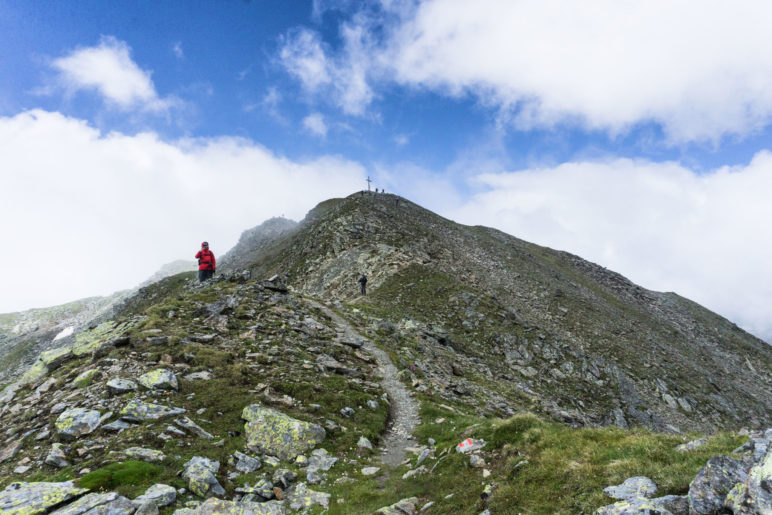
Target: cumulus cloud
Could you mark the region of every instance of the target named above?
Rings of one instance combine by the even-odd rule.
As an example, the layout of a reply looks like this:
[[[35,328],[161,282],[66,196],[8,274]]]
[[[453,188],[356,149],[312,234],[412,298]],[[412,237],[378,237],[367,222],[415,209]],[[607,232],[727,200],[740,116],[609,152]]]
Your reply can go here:
[[[772,258],[772,241],[763,225],[772,218],[772,206],[767,197],[772,188],[772,155],[767,151],[758,153],[748,166],[718,169],[701,175],[676,163],[657,163],[624,159],[566,163],[555,167],[483,174],[476,177],[477,185],[485,189],[457,208],[445,208],[444,214],[461,222],[495,227],[526,240],[574,253],[621,273],[642,286],[659,291],[673,291],[692,299],[736,322],[748,330],[772,343],[772,283],[764,278]]]
[[[103,36],[98,46],[77,49],[62,57],[55,59],[51,64],[58,73],[58,84],[71,93],[83,90],[95,91],[101,95],[107,103],[125,111],[137,109],[153,112],[165,112],[175,103],[175,99],[159,97],[149,71],[142,70],[131,58],[131,50],[127,44],[110,36]]]
[[[307,130],[316,135],[321,137],[325,137],[327,133],[328,129],[323,116],[319,113],[313,113],[303,118],[303,125]]]
[[[134,286],[169,261],[192,258],[201,240],[208,240],[217,255],[222,255],[236,242],[241,232],[275,215],[299,219],[320,200],[347,195],[365,180],[366,172],[360,165],[337,157],[323,157],[301,162],[286,159],[249,140],[230,137],[163,141],[154,133],[136,134],[102,133],[84,121],[56,113],[36,110],[0,119],[0,167],[3,171],[3,187],[0,192],[6,222],[0,225],[0,241],[5,242],[4,267],[12,272],[4,277],[0,313],[54,304]]]
[[[367,27],[353,24],[341,27],[341,35],[345,42],[342,56],[330,56],[330,51],[326,50],[318,34],[306,29],[293,31],[285,37],[280,53],[280,62],[289,73],[297,78],[308,93],[323,95],[330,99],[348,115],[362,115],[374,96],[373,91],[369,84],[367,75],[371,65],[368,60],[371,56]]]
[[[659,123],[672,143],[717,140],[726,135],[744,135],[768,125],[772,117],[772,53],[767,51],[768,31],[772,18],[772,4],[757,1],[725,2],[711,0],[696,6],[689,0],[633,2],[598,0],[591,2],[524,0],[481,0],[472,4],[463,0],[383,1],[374,12],[369,2],[340,25],[342,44],[337,52],[326,47],[317,33],[305,29],[292,33],[285,41],[281,53],[284,64],[313,93],[332,94],[348,114],[362,114],[375,96],[373,90],[398,85],[426,89],[452,96],[471,95],[522,129],[570,124],[617,133],[640,123]],[[322,83],[333,86],[320,91]]]

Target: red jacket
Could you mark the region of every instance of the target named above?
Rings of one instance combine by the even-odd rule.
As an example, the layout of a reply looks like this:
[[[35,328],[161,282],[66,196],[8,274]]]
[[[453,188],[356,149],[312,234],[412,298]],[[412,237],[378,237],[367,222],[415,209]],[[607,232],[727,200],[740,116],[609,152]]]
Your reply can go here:
[[[202,250],[196,253],[195,258],[199,260],[199,270],[216,270],[216,263],[214,254],[209,250]]]

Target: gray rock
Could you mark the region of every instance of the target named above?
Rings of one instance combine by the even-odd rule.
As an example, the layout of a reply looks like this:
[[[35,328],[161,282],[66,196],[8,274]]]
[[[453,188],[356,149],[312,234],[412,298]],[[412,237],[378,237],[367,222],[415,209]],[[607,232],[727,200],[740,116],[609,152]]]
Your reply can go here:
[[[417,460],[416,465],[417,466],[421,465],[433,452],[433,450],[429,448],[424,448],[419,455]]]
[[[67,457],[63,445],[60,443],[54,443],[51,448],[45,460],[46,464],[59,468],[63,468],[68,466],[71,464],[67,461]]]
[[[136,509],[129,499],[119,496],[116,500],[96,507],[86,513],[86,515],[130,515],[134,514]]]
[[[156,450],[138,447],[133,447],[122,450],[122,453],[127,457],[148,462],[162,462],[165,457],[163,452]]]
[[[130,428],[131,424],[125,421],[119,419],[108,424],[103,425],[102,428],[103,431],[114,432],[119,433],[126,429]]]
[[[392,505],[381,508],[375,511],[374,513],[380,515],[415,515],[417,512],[417,507],[420,500],[416,497],[403,499]]]
[[[81,515],[99,506],[111,503],[119,498],[119,494],[112,492],[107,493],[90,493],[82,497],[62,508],[53,511],[52,514],[59,515]]]
[[[196,508],[190,511],[190,515],[286,515],[286,508],[284,504],[278,501],[258,502],[247,502],[239,503],[232,501],[228,501],[211,498]],[[177,510],[174,514],[181,514],[181,510]]]
[[[403,473],[402,479],[406,480],[416,476],[422,475],[427,473],[428,471],[425,466],[421,465],[415,469],[407,471],[404,475]]]
[[[485,461],[480,455],[476,454],[471,454],[469,458],[470,465],[474,468],[482,468],[486,466],[486,462]]]
[[[373,475],[380,471],[380,467],[366,467],[361,470],[362,475],[368,476]]]
[[[255,471],[259,469],[262,465],[258,458],[252,457],[238,451],[233,452],[233,460],[235,463],[235,469],[243,473],[250,473]]]
[[[308,470],[320,470],[327,471],[338,461],[338,457],[330,456],[326,449],[321,448],[313,450],[308,460]]]
[[[0,463],[7,461],[15,457],[18,453],[22,446],[22,439],[18,439],[20,440],[13,441],[0,451]]]
[[[202,381],[210,380],[212,377],[211,373],[207,371],[199,371],[201,372],[196,372],[186,375],[184,378],[189,381]]]
[[[115,396],[120,395],[134,391],[137,389],[137,384],[131,380],[116,378],[108,381],[106,384],[109,394]]]
[[[355,411],[353,408],[347,407],[345,407],[340,410],[341,415],[348,418],[354,415]]]
[[[221,496],[225,494],[225,491],[216,479],[215,475],[219,469],[219,462],[211,460],[207,458],[197,456],[184,464],[185,469],[182,476],[188,481],[188,486],[193,493],[201,497],[216,496]]]
[[[54,507],[88,492],[87,489],[75,487],[72,481],[58,483],[40,482],[29,483],[25,482],[17,482],[9,484],[0,494],[0,513],[12,512],[22,514],[45,513]]]
[[[717,456],[709,459],[705,467],[700,470],[690,486],[688,495],[690,510],[697,515],[720,513],[724,508],[724,502],[727,495],[735,484],[745,482],[750,464],[724,456]]]
[[[379,406],[378,402],[374,400],[368,400],[367,403],[366,403],[369,408],[373,409],[377,409]]]
[[[312,484],[319,484],[322,480],[323,479],[321,474],[316,470],[307,470],[306,475],[306,477],[307,483]]]
[[[642,497],[638,497],[620,501],[614,504],[602,507],[595,511],[595,515],[676,515],[654,501],[655,500]]]
[[[296,476],[293,472],[288,469],[278,469],[273,474],[272,478],[274,485],[280,485],[285,489],[289,487],[295,480]]]
[[[256,495],[260,496],[262,499],[269,500],[274,498],[273,483],[264,478],[258,481],[253,487],[248,487],[250,486],[236,488],[236,492],[240,493]]]
[[[311,508],[315,503],[321,506],[325,509],[329,509],[329,500],[331,495],[327,493],[310,490],[305,483],[299,483],[286,491],[285,497],[291,509],[296,510],[303,510]]]
[[[155,484],[147,489],[144,494],[141,495],[132,501],[134,505],[138,507],[147,502],[152,502],[159,508],[171,505],[176,501],[177,493],[174,487],[163,484]]]
[[[707,438],[701,438],[699,439],[693,440],[687,443],[679,445],[675,448],[676,451],[683,452],[690,451],[699,448],[707,443]]]
[[[179,390],[179,385],[177,379],[174,373],[167,369],[161,368],[147,372],[138,378],[138,382],[144,387],[151,390]]]
[[[157,420],[168,417],[183,414],[187,411],[184,408],[170,407],[162,405],[142,402],[137,400],[130,400],[127,404],[120,412],[121,418],[127,421],[139,422],[151,420]]]
[[[76,408],[63,412],[56,420],[55,425],[58,434],[60,438],[68,440],[74,440],[82,436],[93,432],[99,425],[101,421],[101,415],[99,411],[80,408]]]
[[[293,460],[300,454],[322,442],[326,436],[325,430],[319,425],[301,421],[288,416],[278,411],[257,405],[250,405],[245,408],[241,417],[246,420],[245,428],[247,449],[275,456],[282,460]]]
[[[639,476],[627,479],[620,485],[607,487],[603,490],[606,495],[618,500],[626,500],[640,497],[643,498],[652,498],[658,491],[656,484],[650,478]]]
[[[159,511],[158,506],[152,501],[146,501],[138,507],[134,515],[158,515]]]
[[[207,432],[202,428],[195,423],[188,417],[182,417],[174,420],[174,424],[175,424],[186,431],[196,436],[209,440],[213,440],[214,436]]]

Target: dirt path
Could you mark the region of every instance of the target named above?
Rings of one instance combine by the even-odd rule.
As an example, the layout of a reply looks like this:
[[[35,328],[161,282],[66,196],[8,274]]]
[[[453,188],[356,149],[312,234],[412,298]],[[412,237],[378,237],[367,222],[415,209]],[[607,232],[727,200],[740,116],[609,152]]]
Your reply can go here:
[[[391,361],[389,355],[378,347],[369,339],[363,336],[346,320],[328,307],[316,301],[308,299],[309,303],[321,310],[335,322],[343,338],[360,341],[364,344],[362,348],[374,357],[378,365],[378,373],[381,378],[380,384],[386,390],[391,404],[390,409],[390,423],[386,433],[381,441],[380,449],[382,454],[382,464],[393,467],[400,465],[405,458],[406,448],[418,445],[412,434],[420,420],[418,404],[410,395],[408,390],[397,378],[398,371]]]

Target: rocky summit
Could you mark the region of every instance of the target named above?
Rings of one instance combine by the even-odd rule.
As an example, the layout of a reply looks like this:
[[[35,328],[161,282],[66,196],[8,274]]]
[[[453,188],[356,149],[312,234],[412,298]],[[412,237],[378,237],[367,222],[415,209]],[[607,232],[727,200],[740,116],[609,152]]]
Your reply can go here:
[[[23,349],[36,355],[4,370],[0,399],[0,508],[3,513],[192,513],[769,513],[772,508],[772,352],[769,346],[723,318],[678,295],[645,290],[613,272],[572,255],[532,244],[492,229],[458,225],[395,195],[359,193],[319,204],[300,224],[278,217],[248,231],[222,261],[216,278],[200,285],[191,272],[164,277],[126,295],[108,311],[53,341],[64,321],[48,311],[45,338]],[[360,294],[360,275],[368,276],[366,295]]]

